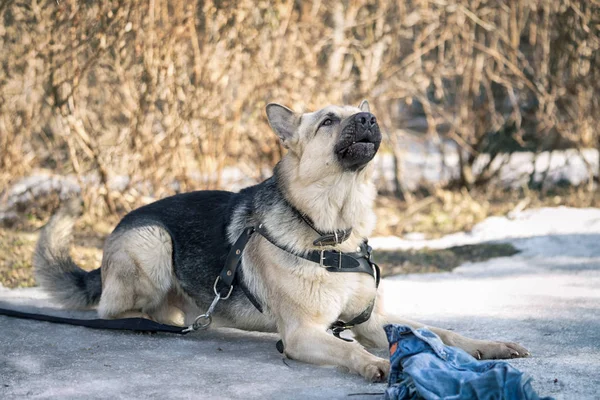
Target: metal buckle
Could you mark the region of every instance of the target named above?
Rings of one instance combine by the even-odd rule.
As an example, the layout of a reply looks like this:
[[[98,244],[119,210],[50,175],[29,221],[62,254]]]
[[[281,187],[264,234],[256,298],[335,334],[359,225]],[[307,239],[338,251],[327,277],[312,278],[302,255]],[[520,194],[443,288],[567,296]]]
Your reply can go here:
[[[181,332],[186,333],[198,330],[203,330],[208,328],[212,322],[212,318],[210,314],[206,313],[199,316],[195,319],[193,323],[184,330]]]
[[[366,245],[366,256],[367,260],[371,261],[372,253],[372,247],[367,244]]]
[[[220,294],[217,290],[217,285],[220,279],[220,275],[219,277],[218,275],[213,286],[213,288],[215,295],[220,296]],[[229,298],[231,294],[233,289],[233,285],[231,285],[228,293],[226,296],[221,298],[221,299],[225,300]]]
[[[353,342],[354,340],[348,338],[340,337],[341,333],[348,329],[352,328],[353,327],[348,325],[344,324],[343,325],[339,325],[333,326],[329,329],[331,329],[334,336],[339,339],[349,342]]]
[[[341,269],[342,267],[342,253],[341,251],[337,251],[331,250],[332,253],[337,253],[338,255],[338,269]],[[320,250],[320,262],[319,262],[321,267],[325,267],[324,265],[324,261],[325,259],[324,252],[327,250]]]
[[[324,254],[325,250],[321,250],[320,253],[320,266],[323,267],[324,267]]]

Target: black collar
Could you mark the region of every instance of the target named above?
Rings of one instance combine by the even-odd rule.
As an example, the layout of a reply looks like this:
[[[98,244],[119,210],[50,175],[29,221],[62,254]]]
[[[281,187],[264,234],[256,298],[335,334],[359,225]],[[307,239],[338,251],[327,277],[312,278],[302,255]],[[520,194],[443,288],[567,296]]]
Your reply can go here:
[[[316,228],[315,224],[309,216],[303,213],[295,207],[288,201],[284,199],[287,204],[294,213],[315,232],[320,235],[318,238],[313,241],[313,246],[334,246],[342,243],[347,240],[351,236],[352,232],[352,227],[344,230],[338,230],[331,232],[324,232]]]

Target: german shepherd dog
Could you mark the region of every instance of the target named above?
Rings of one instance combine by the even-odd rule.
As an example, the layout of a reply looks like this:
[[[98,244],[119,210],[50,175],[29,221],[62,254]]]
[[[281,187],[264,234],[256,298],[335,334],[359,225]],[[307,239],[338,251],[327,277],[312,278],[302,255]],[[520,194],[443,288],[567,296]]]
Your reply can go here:
[[[60,303],[69,308],[96,307],[101,318],[143,317],[171,325],[186,326],[207,309],[214,297],[213,286],[233,245],[246,227],[260,224],[269,235],[252,235],[242,253],[238,281],[230,297],[216,306],[213,326],[225,326],[248,330],[278,332],[283,342],[285,356],[304,362],[340,366],[359,374],[371,381],[384,381],[389,369],[389,362],[366,351],[363,346],[384,348],[388,346],[383,326],[392,322],[418,328],[421,324],[384,313],[382,291],[368,273],[335,273],[321,264],[301,257],[309,252],[327,249],[350,255],[359,250],[374,228],[375,218],[373,208],[376,190],[372,181],[373,159],[383,139],[376,118],[370,111],[368,102],[364,101],[358,106],[329,106],[315,112],[300,114],[278,104],[268,104],[266,111],[270,125],[288,151],[276,166],[272,177],[259,184],[234,193],[223,191],[200,191],[176,195],[139,208],[126,215],[105,242],[101,268],[90,272],[80,269],[69,256],[72,228],[81,208],[80,201],[68,203],[59,210],[41,232],[34,259],[38,283]],[[469,339],[447,330],[429,327],[448,345],[456,346],[481,359],[523,357],[529,354],[525,348],[513,343]],[[369,318],[351,328],[356,341],[339,340],[327,331],[336,320],[349,321],[366,310],[370,312]],[[333,232],[337,241],[323,246],[318,232]],[[262,306],[262,312],[255,307],[256,302]],[[338,241],[338,231],[344,238]]]

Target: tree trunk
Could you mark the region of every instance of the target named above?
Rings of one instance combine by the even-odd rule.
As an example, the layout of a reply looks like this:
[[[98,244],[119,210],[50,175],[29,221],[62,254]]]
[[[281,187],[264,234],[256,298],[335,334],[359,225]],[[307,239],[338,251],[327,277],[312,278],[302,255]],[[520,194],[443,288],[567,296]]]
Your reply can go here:
[[[464,158],[464,150],[459,147],[458,148],[459,165],[460,173],[460,179],[459,181],[462,187],[465,187],[469,191],[472,189],[474,181],[472,169],[472,165]]]

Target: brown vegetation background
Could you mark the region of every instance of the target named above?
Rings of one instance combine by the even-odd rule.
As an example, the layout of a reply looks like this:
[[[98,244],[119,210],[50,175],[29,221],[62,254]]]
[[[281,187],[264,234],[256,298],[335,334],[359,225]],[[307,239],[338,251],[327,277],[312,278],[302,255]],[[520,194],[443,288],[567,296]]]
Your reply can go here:
[[[468,189],[491,182],[496,172],[491,161],[521,148],[536,151],[574,146],[598,148],[600,115],[600,3],[596,0],[558,1],[512,0],[502,1],[448,0],[246,1],[213,1],[121,0],[90,2],[68,0],[27,2],[4,0],[0,3],[0,186],[4,188],[37,169],[49,169],[59,174],[75,174],[84,191],[88,213],[97,217],[126,211],[142,203],[144,196],[159,197],[185,190],[222,187],[222,169],[229,165],[239,166],[244,174],[258,180],[278,161],[282,151],[265,121],[264,106],[273,100],[303,111],[334,103],[357,103],[363,98],[369,99],[385,129],[387,152],[396,156],[396,196],[409,197],[399,178],[399,138],[408,126],[435,140],[450,139],[461,147],[461,172],[456,184]],[[490,154],[490,164],[475,175],[471,167],[479,154]],[[127,184],[115,191],[108,183],[121,175]]]
[[[0,221],[0,283],[9,287],[34,285],[31,257],[38,230],[57,203],[47,191],[61,192],[61,176],[75,176],[85,198],[86,212],[75,233],[74,261],[88,270],[100,265],[102,242],[122,214],[153,199],[188,190],[226,187],[223,171],[232,165],[253,182],[264,179],[283,152],[265,121],[264,106],[273,100],[303,111],[334,103],[356,104],[367,97],[383,128],[386,140],[381,152],[394,160],[394,179],[382,187],[376,210],[379,216],[377,234],[404,234],[413,230],[435,236],[469,228],[487,216],[547,204],[600,205],[600,197],[589,162],[589,185],[564,192],[537,192],[534,184],[513,192],[496,183],[498,170],[512,152],[524,150],[535,152],[568,148],[600,147],[600,0],[485,0],[222,1],[130,0],[91,1],[55,0],[38,1],[0,0]],[[440,146],[441,152],[452,141],[461,149],[459,172],[452,181],[422,186],[412,194],[401,180],[403,147],[409,134]],[[382,264],[388,273],[430,271],[450,268],[465,257],[472,260],[513,251],[485,248],[438,254],[383,254]],[[26,192],[26,201],[11,217],[2,206],[23,178],[50,173],[54,180],[40,181],[44,190]]]

